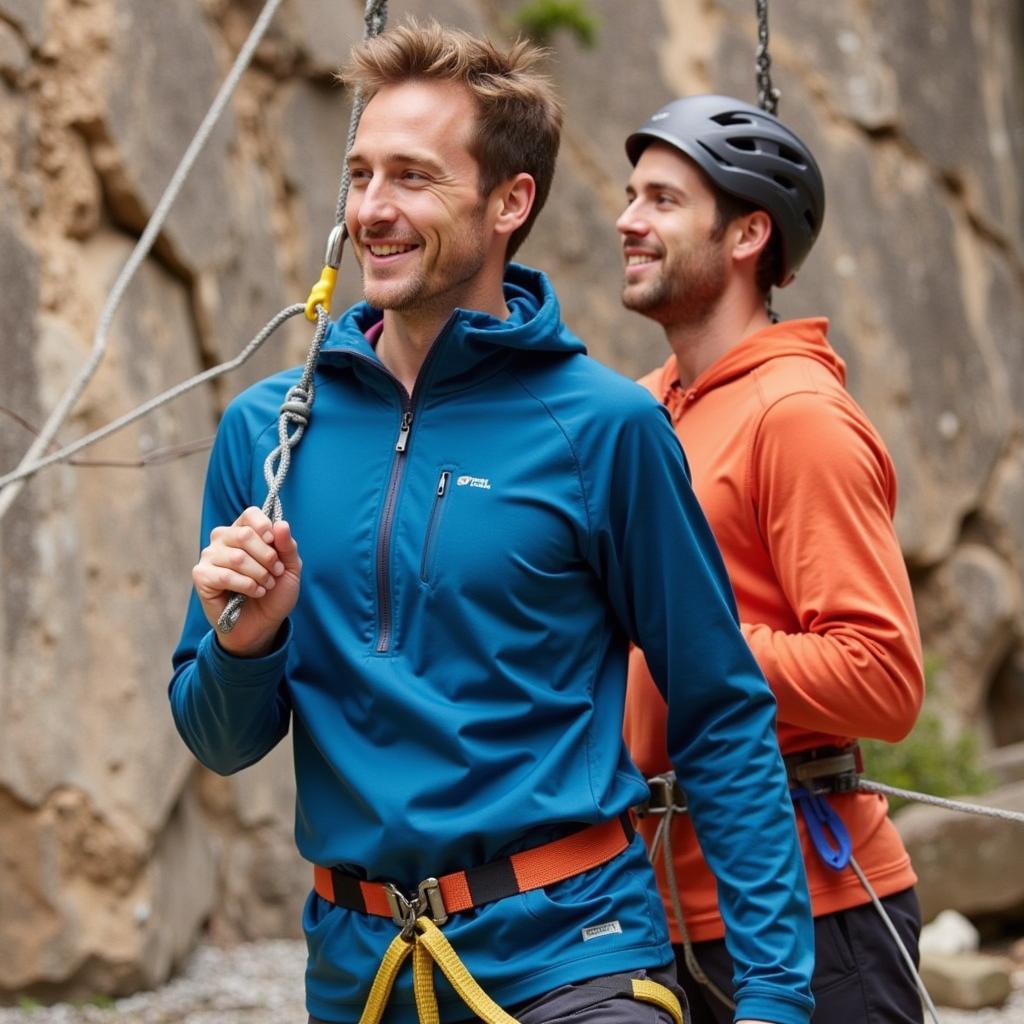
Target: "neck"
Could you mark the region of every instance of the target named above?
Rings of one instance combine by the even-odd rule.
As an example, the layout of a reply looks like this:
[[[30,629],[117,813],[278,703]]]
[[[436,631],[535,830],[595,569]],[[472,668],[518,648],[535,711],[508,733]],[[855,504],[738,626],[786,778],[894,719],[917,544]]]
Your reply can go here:
[[[382,332],[376,347],[377,354],[382,363],[403,385],[411,395],[424,361],[438,336],[456,308],[468,309],[487,313],[501,320],[508,319],[509,310],[505,302],[501,278],[485,287],[481,287],[480,282],[472,281],[457,293],[446,292],[442,301],[422,305],[413,310],[384,310]]]
[[[757,292],[747,296],[733,295],[727,290],[710,314],[697,322],[677,322],[664,324],[666,337],[676,358],[680,384],[689,388],[702,373],[748,336],[770,325],[763,299]]]

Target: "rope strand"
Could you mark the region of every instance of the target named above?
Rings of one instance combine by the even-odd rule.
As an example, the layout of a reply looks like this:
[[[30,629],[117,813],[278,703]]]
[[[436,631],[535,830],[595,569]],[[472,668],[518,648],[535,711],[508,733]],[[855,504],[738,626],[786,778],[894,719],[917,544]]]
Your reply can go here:
[[[187,177],[240,81],[282,0],[267,0],[224,82],[196,132],[137,243],[110,291],[95,334],[92,349],[87,361],[62,397],[22,459],[16,472],[0,477],[0,521],[22,489],[24,480],[45,466],[59,460],[50,458],[37,461],[40,455],[48,450],[52,441],[95,374],[106,353],[110,328],[127,288],[150,251]]]
[[[237,368],[247,361],[287,319],[304,312],[304,304],[296,304],[279,311],[236,357],[209,369],[170,388],[106,425],[35,462],[18,468],[0,477],[0,488],[8,488],[33,475],[38,471],[56,463],[68,461],[79,452],[128,426],[132,423],[202,384]]]
[[[281,408],[278,426],[279,445],[266,457],[263,473],[269,490],[262,511],[276,523],[284,517],[280,496],[291,462],[292,453],[303,437],[311,414],[315,395],[314,378],[320,350],[328,326],[328,313],[318,301],[315,306],[317,325],[299,384],[290,389]],[[385,26],[387,15],[387,0],[367,0],[364,17],[366,39],[379,35]],[[216,624],[217,631],[226,634],[236,625],[246,600],[245,595],[234,594],[229,600]],[[343,224],[350,180],[347,158],[343,165],[335,216],[335,226],[328,243],[329,259],[338,227]],[[346,157],[353,144],[364,106],[361,92],[356,90],[346,146]],[[342,226],[336,258],[340,265],[346,231]]]

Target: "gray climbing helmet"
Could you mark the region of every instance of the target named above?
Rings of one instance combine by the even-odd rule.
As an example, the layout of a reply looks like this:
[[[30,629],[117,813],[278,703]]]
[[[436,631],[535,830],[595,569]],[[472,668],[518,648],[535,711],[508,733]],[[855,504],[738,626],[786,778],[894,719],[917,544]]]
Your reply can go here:
[[[752,203],[768,212],[781,242],[781,267],[776,286],[788,285],[812,247],[821,228],[825,206],[824,185],[820,169],[806,145],[774,116],[737,99],[715,95],[702,95],[678,99],[665,105],[626,140],[626,153],[634,166],[647,146],[658,139],[688,155],[724,191]]]

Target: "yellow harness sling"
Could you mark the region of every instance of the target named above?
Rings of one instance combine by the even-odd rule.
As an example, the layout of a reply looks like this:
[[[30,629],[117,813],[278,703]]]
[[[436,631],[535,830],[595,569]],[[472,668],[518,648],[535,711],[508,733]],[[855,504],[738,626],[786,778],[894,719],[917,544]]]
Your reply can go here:
[[[365,881],[336,868],[314,867],[314,887],[320,897],[336,905],[362,913],[392,918],[401,930],[386,949],[370,990],[359,1024],[380,1024],[401,966],[412,955],[414,996],[420,1024],[441,1024],[434,984],[434,966],[438,967],[470,1011],[487,1024],[518,1024],[477,983],[440,929],[450,915],[533,889],[546,887],[605,863],[626,849],[635,833],[628,815],[586,828],[559,839],[477,867],[422,881],[408,897],[395,884]],[[635,1000],[656,1005],[670,1015],[675,1024],[684,1024],[683,1010],[673,991],[649,979],[632,979],[630,993]]]

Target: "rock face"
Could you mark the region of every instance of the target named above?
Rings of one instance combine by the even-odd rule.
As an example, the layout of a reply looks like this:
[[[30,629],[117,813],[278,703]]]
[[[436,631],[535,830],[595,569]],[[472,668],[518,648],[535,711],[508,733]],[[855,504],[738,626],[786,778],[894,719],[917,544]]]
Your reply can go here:
[[[924,920],[928,921],[943,909],[953,909],[968,917],[1009,909],[1018,913],[1024,909],[1024,860],[1021,856],[1021,823],[951,811],[931,806],[917,805],[899,811],[894,820],[910,854],[919,880],[917,888]],[[1024,783],[1018,782],[1000,787],[976,802],[1024,814]]]
[[[1024,742],[1024,347],[1024,200],[1018,170],[1024,161],[1024,9],[1010,0],[932,0],[925,13],[881,0],[797,1],[773,6],[772,51],[782,113],[817,153],[828,182],[824,233],[794,286],[774,296],[783,316],[827,314],[854,393],[880,428],[896,460],[902,486],[897,525],[918,591],[925,647],[940,664],[936,687],[950,715],[978,727],[989,746]],[[0,997],[122,993],[166,978],[207,927],[220,940],[296,934],[309,877],[291,842],[294,797],[288,742],[238,778],[218,779],[196,766],[171,726],[165,688],[195,556],[204,455],[164,459],[173,447],[209,438],[225,402],[249,381],[302,359],[310,327],[296,320],[236,375],[192,393],[67,465],[40,474],[17,496],[0,535]],[[107,295],[261,6],[249,0],[0,0],[0,474],[13,467],[88,355]],[[331,74],[361,30],[362,1],[287,0],[114,320],[103,364],[61,431],[61,442],[78,437],[200,369],[231,357],[282,306],[306,300],[333,220],[351,98]],[[667,354],[661,329],[620,309],[620,245],[614,228],[629,171],[622,140],[665,100],[687,91],[722,91],[753,100],[754,17],[748,0],[590,1],[603,26],[594,52],[556,34],[549,71],[568,103],[562,155],[549,204],[520,256],[554,276],[568,321],[597,357],[635,376]],[[900,820],[919,868],[927,914],[949,905],[969,914],[1024,901],[1018,842],[990,824],[916,809]],[[515,8],[485,0],[413,0],[400,10],[500,35]],[[334,310],[359,297],[359,270],[347,256]]]
[[[940,1006],[966,1010],[977,1010],[987,1007],[1001,1007],[1012,993],[1011,973],[1012,964],[1006,959],[979,954],[922,954],[920,968],[921,978],[934,1001]]]

